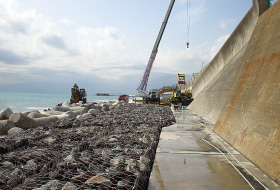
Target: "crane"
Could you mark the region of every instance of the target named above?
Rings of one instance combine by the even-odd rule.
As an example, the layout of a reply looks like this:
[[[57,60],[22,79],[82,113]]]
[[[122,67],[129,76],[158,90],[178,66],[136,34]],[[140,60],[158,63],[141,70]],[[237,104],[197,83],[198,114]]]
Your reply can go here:
[[[153,64],[154,60],[155,60],[159,45],[165,29],[168,20],[174,4],[175,2],[175,0],[171,0],[170,4],[167,11],[166,15],[163,22],[162,23],[160,30],[154,45],[151,55],[149,59],[148,64],[146,68],[143,76],[138,88],[137,88],[136,92],[136,96],[146,97],[148,94],[148,92],[146,90],[149,77]]]

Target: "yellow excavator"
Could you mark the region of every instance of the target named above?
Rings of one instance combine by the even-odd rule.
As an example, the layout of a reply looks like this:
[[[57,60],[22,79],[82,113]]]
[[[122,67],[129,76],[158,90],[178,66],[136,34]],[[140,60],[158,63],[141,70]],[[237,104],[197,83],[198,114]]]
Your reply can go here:
[[[188,90],[186,86],[185,75],[186,74],[179,74],[178,72],[178,84],[177,88],[173,93],[171,100],[171,103],[176,105],[179,104],[184,105],[188,105],[193,101],[192,94],[191,90]]]
[[[86,96],[87,98],[87,94],[85,90],[86,89],[79,89],[78,85],[77,84],[73,84],[75,85],[71,88],[71,95],[70,104],[80,102],[78,101],[82,101],[83,104],[87,102]]]

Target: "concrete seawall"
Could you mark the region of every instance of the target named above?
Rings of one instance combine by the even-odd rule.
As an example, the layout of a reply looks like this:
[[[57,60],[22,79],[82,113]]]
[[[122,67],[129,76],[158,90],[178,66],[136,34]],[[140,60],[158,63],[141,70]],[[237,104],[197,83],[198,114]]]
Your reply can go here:
[[[188,86],[192,88],[195,99],[189,108],[210,119],[216,123],[214,131],[238,150],[275,180],[280,182],[280,131],[279,126],[280,120],[279,116],[280,110],[280,72],[280,34],[279,30],[280,26],[280,4],[278,1],[269,9],[267,0],[253,0],[253,5],[241,22],[221,49],[210,63],[192,79],[188,82]]]

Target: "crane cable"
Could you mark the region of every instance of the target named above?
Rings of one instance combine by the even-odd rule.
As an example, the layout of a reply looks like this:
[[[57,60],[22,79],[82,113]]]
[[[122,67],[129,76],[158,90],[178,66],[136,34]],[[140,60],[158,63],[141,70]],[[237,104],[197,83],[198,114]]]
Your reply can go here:
[[[189,48],[189,37],[190,23],[190,0],[187,0],[187,41],[186,45],[187,43],[187,48]]]

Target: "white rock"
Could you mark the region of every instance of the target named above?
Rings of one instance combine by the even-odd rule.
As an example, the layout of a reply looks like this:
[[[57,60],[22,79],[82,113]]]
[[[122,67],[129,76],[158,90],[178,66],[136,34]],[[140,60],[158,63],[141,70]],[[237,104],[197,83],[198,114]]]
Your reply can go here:
[[[78,190],[78,189],[73,183],[69,182],[67,182],[62,189],[63,190]]]
[[[63,107],[69,107],[67,108],[71,107],[71,104],[69,102],[65,102],[60,106]]]
[[[0,111],[0,120],[4,120],[9,119],[9,118],[13,113],[11,109],[9,108],[7,108]]]
[[[39,188],[33,189],[36,190],[48,190],[59,189],[57,187],[59,184],[59,180],[52,180],[47,183],[43,185]]]
[[[29,171],[35,171],[36,170],[38,165],[36,164],[34,160],[30,160],[28,161],[27,161],[26,165],[22,168]]]
[[[100,109],[90,109],[88,112],[88,113],[93,114],[100,113],[101,112]]]
[[[64,112],[70,111],[70,107],[54,106],[52,109],[53,111],[57,111]]]
[[[47,116],[42,114],[38,111],[32,111],[34,112],[30,112],[27,116],[31,118],[38,118],[45,117]]]
[[[16,127],[11,128],[9,131],[8,129],[8,134],[10,135],[21,134],[25,132],[22,128]]]
[[[45,138],[43,142],[49,145],[50,146],[56,142],[56,139],[52,137],[47,137],[46,140]]]
[[[72,155],[68,155],[65,159],[64,157],[64,160],[67,164],[72,162],[75,161],[74,157]]]
[[[140,171],[147,171],[149,169],[149,165],[151,161],[147,156],[141,156],[139,161],[139,165]]]
[[[120,102],[115,102],[111,105],[114,106],[116,106],[120,104]]]
[[[12,121],[6,120],[0,120],[0,135],[4,135],[8,134],[8,132],[11,128],[16,127],[14,123]]]
[[[76,119],[81,120],[83,120],[85,117],[90,116],[92,115],[89,113],[85,113],[81,115],[78,115],[76,118]]]

